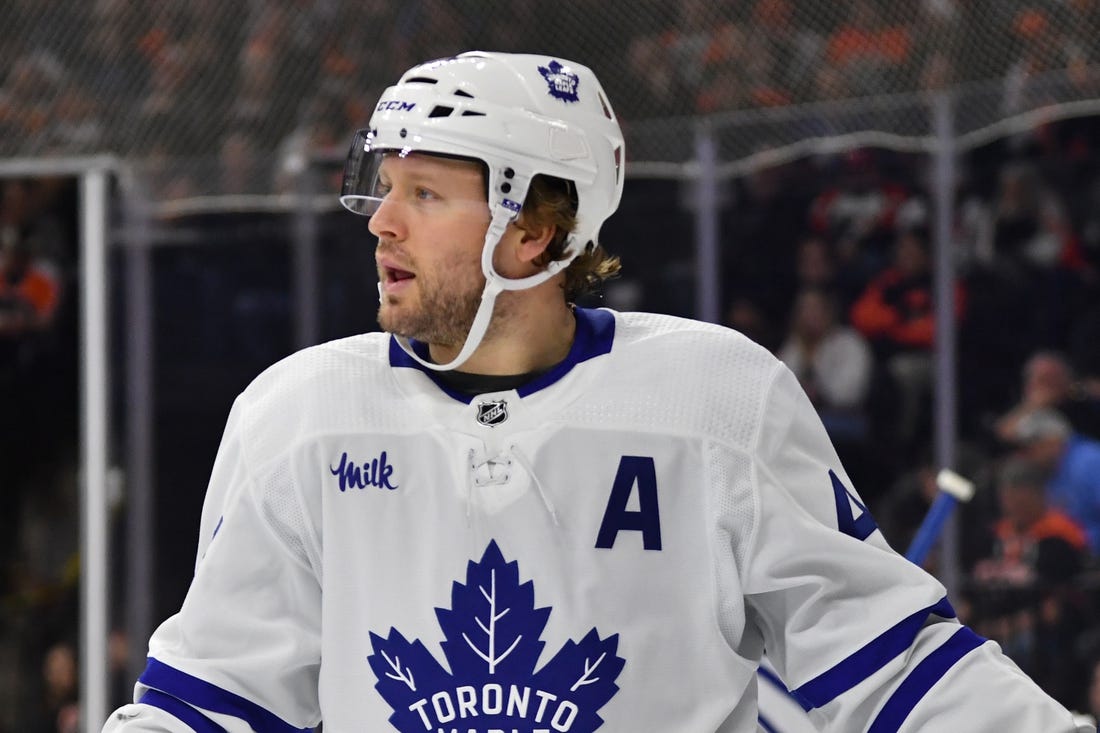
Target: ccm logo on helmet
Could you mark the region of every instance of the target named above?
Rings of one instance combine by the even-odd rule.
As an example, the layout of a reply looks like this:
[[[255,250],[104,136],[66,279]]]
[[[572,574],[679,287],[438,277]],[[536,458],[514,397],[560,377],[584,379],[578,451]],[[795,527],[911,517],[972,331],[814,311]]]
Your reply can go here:
[[[375,111],[411,111],[416,106],[415,103],[397,100],[392,100],[390,101],[383,101],[378,104]]]

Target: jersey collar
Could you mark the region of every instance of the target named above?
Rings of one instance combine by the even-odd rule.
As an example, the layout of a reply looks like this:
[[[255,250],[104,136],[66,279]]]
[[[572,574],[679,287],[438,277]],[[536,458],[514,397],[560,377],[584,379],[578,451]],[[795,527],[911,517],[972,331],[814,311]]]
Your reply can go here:
[[[546,388],[560,380],[578,364],[611,351],[614,338],[615,324],[614,314],[610,310],[577,308],[574,311],[577,325],[573,343],[565,359],[516,389],[517,394],[522,398]],[[433,370],[425,368],[405,353],[391,335],[389,342],[389,361],[391,367],[415,369],[425,374],[445,393],[454,399],[467,405],[475,398],[451,389],[441,381]],[[419,357],[428,359],[428,345],[414,340],[410,343]]]

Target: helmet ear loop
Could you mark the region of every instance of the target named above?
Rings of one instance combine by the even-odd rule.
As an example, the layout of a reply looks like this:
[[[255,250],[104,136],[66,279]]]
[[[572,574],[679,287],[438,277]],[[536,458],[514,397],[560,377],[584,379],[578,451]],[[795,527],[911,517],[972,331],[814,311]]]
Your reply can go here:
[[[532,275],[521,278],[507,278],[496,271],[493,260],[496,249],[502,239],[507,226],[516,220],[522,209],[522,203],[526,198],[532,176],[521,174],[506,166],[499,177],[495,168],[490,171],[490,192],[498,197],[493,206],[493,217],[482,254],[482,270],[487,282],[496,283],[502,290],[523,290],[545,282],[566,268],[580,253],[574,245],[568,248],[568,256],[551,262],[546,267]]]
[[[501,290],[508,289],[507,283],[513,282],[496,271],[494,261],[496,251],[504,237],[507,227],[515,221],[519,214],[509,206],[501,203],[494,206],[491,222],[487,232],[481,254],[481,268],[487,282],[496,284]]]

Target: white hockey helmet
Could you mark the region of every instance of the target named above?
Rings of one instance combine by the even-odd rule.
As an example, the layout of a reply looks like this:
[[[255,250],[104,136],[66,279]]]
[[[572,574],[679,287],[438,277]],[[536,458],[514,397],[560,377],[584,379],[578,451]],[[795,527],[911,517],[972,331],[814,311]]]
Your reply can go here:
[[[482,256],[482,269],[487,281],[482,304],[459,357],[442,367],[421,361],[401,338],[402,346],[422,363],[433,369],[454,369],[475,350],[488,326],[494,299],[501,290],[530,288],[561,272],[590,242],[595,243],[602,225],[618,206],[623,190],[623,136],[615,114],[593,71],[583,65],[547,56],[474,51],[413,67],[382,94],[366,129],[357,132],[346,162],[340,201],[351,212],[370,217],[383,199],[377,190],[379,166],[385,154],[425,153],[478,159],[488,168],[488,204],[492,217]],[[504,278],[493,267],[493,253],[507,225],[519,214],[532,178],[539,173],[571,181],[577,196],[576,228],[566,239],[565,256],[533,276],[518,279]]]
[[[480,159],[489,167],[489,208],[503,206],[516,214],[523,202],[530,179],[540,172],[573,182],[578,198],[577,226],[567,249],[578,253],[598,236],[599,229],[619,204],[623,188],[623,135],[608,99],[593,72],[583,65],[546,56],[480,52],[476,51],[415,66],[382,94],[366,130],[360,131],[348,157],[341,200],[351,212],[370,216],[380,200],[373,193],[379,151],[423,152]]]

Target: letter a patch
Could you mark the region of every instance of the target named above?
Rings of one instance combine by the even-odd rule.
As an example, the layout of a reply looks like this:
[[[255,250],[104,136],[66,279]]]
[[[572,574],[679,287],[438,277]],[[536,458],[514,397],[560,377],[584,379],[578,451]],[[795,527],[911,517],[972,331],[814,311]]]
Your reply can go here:
[[[640,456],[622,456],[598,535],[596,548],[611,549],[620,531],[625,530],[641,532],[644,550],[662,550],[662,545],[655,464],[652,457]],[[639,510],[635,511],[628,510],[627,506],[635,486],[637,487]]]

